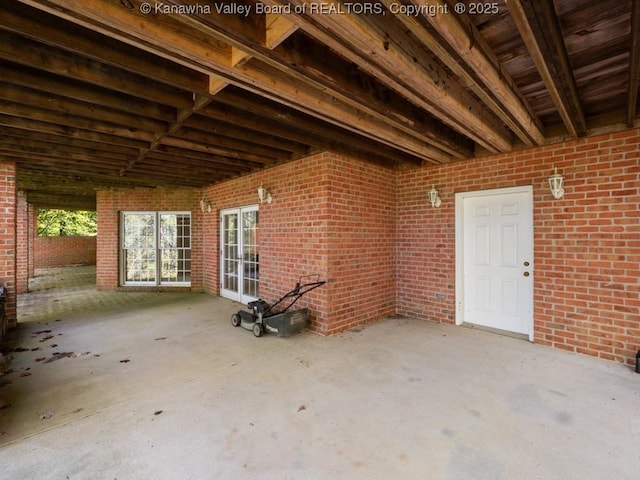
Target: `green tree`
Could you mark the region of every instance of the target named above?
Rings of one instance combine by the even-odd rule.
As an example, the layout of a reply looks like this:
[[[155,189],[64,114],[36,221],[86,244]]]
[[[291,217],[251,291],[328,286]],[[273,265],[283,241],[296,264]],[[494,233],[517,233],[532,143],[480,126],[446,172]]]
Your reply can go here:
[[[38,236],[92,236],[97,234],[96,211],[73,211],[54,209],[38,209],[37,232]]]

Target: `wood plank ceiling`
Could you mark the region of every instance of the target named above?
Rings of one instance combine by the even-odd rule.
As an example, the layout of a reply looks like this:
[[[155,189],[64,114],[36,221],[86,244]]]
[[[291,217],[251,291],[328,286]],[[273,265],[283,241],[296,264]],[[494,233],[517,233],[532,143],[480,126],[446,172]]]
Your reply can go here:
[[[455,161],[638,125],[638,94],[640,55],[638,0],[501,0],[497,1],[387,0],[354,3],[265,0],[224,2],[108,0],[6,0],[0,3],[0,159],[18,163],[17,187],[27,193],[28,201],[47,208],[95,208],[95,189],[116,187],[205,186],[324,150],[332,150],[393,167]]]

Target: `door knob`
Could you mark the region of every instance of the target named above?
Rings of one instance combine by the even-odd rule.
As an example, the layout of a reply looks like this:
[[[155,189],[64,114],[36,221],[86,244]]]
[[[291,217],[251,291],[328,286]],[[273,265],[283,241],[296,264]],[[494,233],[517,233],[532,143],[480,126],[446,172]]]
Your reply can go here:
[[[522,274],[526,277],[527,277],[531,274],[529,272],[525,272]]]

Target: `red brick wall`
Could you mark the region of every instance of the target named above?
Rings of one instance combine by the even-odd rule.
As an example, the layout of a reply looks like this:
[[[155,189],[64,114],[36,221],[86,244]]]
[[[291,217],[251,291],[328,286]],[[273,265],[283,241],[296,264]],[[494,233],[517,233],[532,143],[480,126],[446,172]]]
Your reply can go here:
[[[7,288],[7,299],[5,305],[5,324],[0,326],[0,336],[4,331],[6,326],[12,329],[16,324],[16,238],[17,226],[16,217],[17,213],[16,208],[17,199],[15,178],[16,172],[15,164],[11,162],[2,162],[0,166],[0,283]]]
[[[62,237],[36,237],[34,243],[35,268],[54,267],[73,265],[96,265],[96,236],[64,236]]]
[[[191,289],[196,291],[202,289],[202,235],[198,192],[192,189],[149,189],[141,188],[137,189],[114,191],[97,191],[97,218],[98,226],[96,262],[96,281],[98,290],[113,290],[118,288],[120,283],[118,271],[119,259],[119,223],[121,211],[192,211],[191,239],[192,243],[191,282]]]
[[[203,191],[208,200],[215,203],[215,212],[207,215],[206,289],[216,294],[219,289],[218,261],[219,257],[219,209],[258,203],[255,189],[262,183],[273,195],[273,203],[260,205],[259,216],[261,297],[272,302],[291,289],[300,275],[317,273],[329,282],[301,299],[299,305],[310,307],[310,328],[318,333],[331,334],[395,313],[394,195],[393,190],[394,174],[392,170],[328,153],[317,155],[207,188]]]
[[[34,256],[35,258],[34,249],[35,239],[37,235],[37,215],[38,209],[32,204],[28,204],[28,232],[27,230],[28,239],[27,243],[28,247],[28,256],[27,260],[28,266],[28,278],[33,278],[35,275],[35,265]]]
[[[29,207],[27,201],[26,193],[18,190],[17,195],[17,214],[16,216],[17,240],[16,277],[16,293],[24,293],[28,292],[29,267],[29,256],[30,250],[28,240],[29,225],[30,221],[29,214]]]
[[[394,171],[338,156],[330,165],[329,180],[329,229],[327,233],[331,278],[337,280],[330,288],[330,308],[332,321],[325,333],[334,333],[390,315],[395,314],[396,304],[395,283],[396,275],[395,240],[395,198]]]
[[[273,204],[260,206],[261,296],[271,302],[290,289],[301,274],[318,273],[329,282],[299,303],[311,309],[311,329],[327,335],[395,313],[449,323],[455,323],[455,193],[533,184],[534,208],[534,296],[534,339],[537,343],[632,364],[640,343],[640,130],[634,130],[451,164],[394,171],[330,153],[320,154],[205,188],[202,192],[149,190],[98,193],[98,286],[105,289],[118,287],[118,213],[122,210],[191,210],[193,215],[193,286],[215,294],[219,293],[219,210],[257,203],[256,187],[261,183],[273,193]],[[546,182],[555,164],[566,179],[565,198],[553,200]],[[441,191],[442,207],[434,210],[428,203],[427,192],[433,183]],[[201,194],[214,205],[211,213],[200,214],[199,202]]]
[[[398,172],[397,192],[398,206],[398,312],[446,323],[455,323],[455,234],[454,193],[533,184],[534,206],[534,342],[562,349],[632,364],[640,345],[640,129],[623,132],[469,161]],[[547,180],[554,164],[565,177],[566,189],[564,199],[554,200],[549,192]],[[434,210],[428,203],[426,193],[433,183],[441,191],[442,207]]]

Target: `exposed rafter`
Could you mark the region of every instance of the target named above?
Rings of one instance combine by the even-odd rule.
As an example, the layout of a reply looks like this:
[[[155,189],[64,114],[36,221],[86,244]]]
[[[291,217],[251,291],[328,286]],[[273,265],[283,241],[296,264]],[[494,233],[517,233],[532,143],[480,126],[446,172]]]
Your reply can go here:
[[[494,2],[390,0],[362,4],[336,0],[317,3],[304,0],[241,0],[234,2],[114,0],[11,0],[0,4],[0,161],[16,162],[18,188],[40,203],[91,203],[97,189],[139,187],[202,187],[327,150],[393,168],[458,161],[495,152],[507,152],[564,138],[637,126],[640,65],[638,2],[609,0],[502,0]]]
[[[428,146],[426,138],[418,139],[419,131],[411,136],[389,126],[389,120],[381,113],[376,113],[363,102],[356,106],[357,92],[352,92],[352,98],[332,90],[330,80],[324,85],[319,85],[317,80],[300,74],[283,60],[271,55],[272,51],[262,44],[263,35],[256,33],[254,24],[245,25],[232,15],[206,15],[193,17],[185,15],[145,15],[138,9],[129,9],[117,4],[95,0],[26,0],[27,3],[80,23],[100,32],[114,37],[124,42],[139,45],[159,56],[183,64],[207,74],[220,76],[230,83],[358,134],[400,149],[421,158],[430,158],[437,162],[445,161],[450,158],[438,149]],[[237,63],[232,60],[232,48],[237,48],[267,63]],[[185,23],[194,29],[192,36],[184,35]]]
[[[450,75],[410,40],[401,25],[389,22],[382,25],[378,22],[383,15],[375,16],[345,15],[340,13],[316,15],[309,13],[291,14],[299,27],[310,35],[331,48],[410,100],[435,116],[441,118],[448,126],[461,132],[491,151],[507,151],[511,149],[511,139],[494,116]],[[288,1],[268,0],[270,4],[282,6],[291,3],[301,11],[309,11],[301,7],[306,3],[301,0]]]
[[[505,0],[509,8],[514,21],[551,96],[569,133],[574,137],[585,136],[587,128],[586,121],[578,93],[574,76],[564,42],[552,0]]]
[[[634,125],[637,112],[638,93],[640,81],[640,2],[634,0],[632,3],[631,22],[631,39],[629,59],[629,83],[628,94],[627,117],[627,124],[631,129]]]
[[[539,120],[534,115],[507,72],[501,68],[500,63],[470,20],[466,15],[451,15],[448,4],[442,0],[429,2],[435,14],[401,15],[399,19],[422,43],[424,47],[430,50],[449,68],[527,145],[538,145],[544,142],[544,132]],[[407,4],[412,5],[417,13],[424,2],[412,0]],[[389,9],[398,3],[391,0],[381,0]],[[438,35],[432,34],[425,24],[432,26]]]

